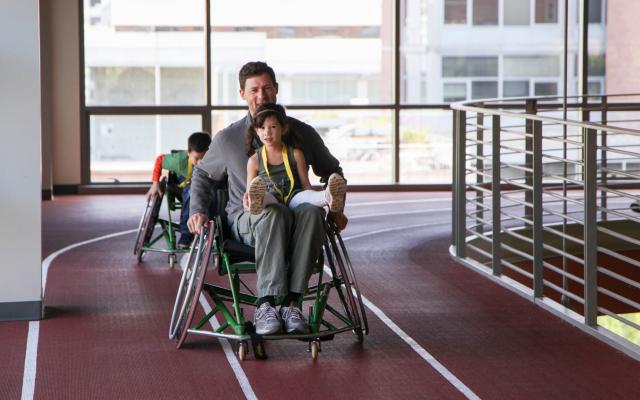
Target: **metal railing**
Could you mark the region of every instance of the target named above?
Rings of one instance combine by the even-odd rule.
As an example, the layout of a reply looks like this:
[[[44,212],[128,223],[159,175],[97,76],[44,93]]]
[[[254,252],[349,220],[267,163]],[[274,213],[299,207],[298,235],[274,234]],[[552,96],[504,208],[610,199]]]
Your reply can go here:
[[[561,98],[497,99],[453,104],[454,115],[453,242],[451,252],[455,259],[491,276],[496,280],[636,358],[640,359],[640,215],[629,207],[640,199],[640,149],[640,95],[601,95],[569,98],[565,108]]]

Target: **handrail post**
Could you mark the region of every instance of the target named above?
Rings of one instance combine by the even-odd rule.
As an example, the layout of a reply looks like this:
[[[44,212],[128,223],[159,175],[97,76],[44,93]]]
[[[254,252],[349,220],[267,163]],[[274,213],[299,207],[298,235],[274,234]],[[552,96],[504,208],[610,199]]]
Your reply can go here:
[[[608,178],[606,169],[608,164],[607,161],[607,152],[606,148],[607,144],[607,130],[600,131],[601,143],[601,156],[600,163],[601,167],[600,180],[603,187],[607,187],[608,182]],[[606,126],[608,122],[608,99],[606,95],[601,95],[601,125]],[[606,222],[608,213],[604,210],[607,208],[607,194],[606,190],[601,190],[601,220]]]
[[[476,155],[483,156],[484,154],[484,113],[477,113],[476,118]],[[476,208],[476,216],[481,219],[484,219],[484,193],[480,190],[476,190],[476,197],[475,199],[477,203]],[[477,161],[476,167],[477,171],[484,172],[484,160],[480,158]],[[477,172],[476,177],[476,185],[481,186],[484,182],[484,176]],[[476,231],[481,234],[483,231],[483,227],[481,224],[477,224]],[[477,106],[483,107],[482,102]]]
[[[532,196],[533,204],[533,228],[532,232],[533,246],[533,286],[535,298],[542,298],[544,293],[543,264],[543,194],[542,185],[543,181],[542,144],[542,121],[533,121],[533,192]]]
[[[597,198],[597,131],[594,129],[584,129],[584,152],[585,156],[584,163],[584,276],[584,312],[585,324],[592,326],[597,326]]]
[[[528,153],[533,151],[533,141],[531,135],[533,135],[533,120],[527,119],[525,126],[525,131],[528,135],[525,140],[525,149]],[[526,114],[533,115],[537,114],[537,99],[527,99],[525,105],[525,110]],[[530,172],[525,172],[525,185],[532,187],[533,183],[533,174]],[[524,206],[524,218],[531,220],[533,212],[532,208],[529,206]],[[525,192],[525,202],[531,204],[533,201],[533,191],[527,189]],[[532,169],[533,159],[532,155],[525,153],[525,166]]]
[[[457,110],[457,114],[455,130],[456,174],[454,181],[455,189],[455,195],[454,204],[456,217],[455,220],[455,242],[456,256],[459,258],[466,258],[466,243],[465,239],[466,233],[465,229],[466,227],[466,168],[466,111]]]
[[[501,200],[500,190],[501,182],[500,139],[501,123],[499,115],[492,115],[492,166],[491,170],[492,178],[492,254],[492,273],[496,276],[500,276],[502,267],[501,256]]]

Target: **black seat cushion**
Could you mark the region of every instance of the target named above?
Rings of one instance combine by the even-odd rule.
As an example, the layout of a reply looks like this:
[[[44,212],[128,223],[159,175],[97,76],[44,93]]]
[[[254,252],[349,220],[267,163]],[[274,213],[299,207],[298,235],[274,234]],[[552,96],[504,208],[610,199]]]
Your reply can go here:
[[[244,262],[255,262],[255,248],[251,246],[244,244],[234,240],[225,240],[223,243],[223,250],[229,254],[230,261],[231,263]]]

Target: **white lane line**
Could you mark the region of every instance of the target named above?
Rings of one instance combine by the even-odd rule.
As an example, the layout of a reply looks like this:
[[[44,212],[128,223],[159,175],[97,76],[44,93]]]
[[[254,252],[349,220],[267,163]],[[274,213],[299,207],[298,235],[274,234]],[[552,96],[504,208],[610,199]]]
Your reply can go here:
[[[128,234],[133,232],[137,232],[138,228],[119,232],[102,236],[92,239],[81,242],[76,243],[65,247],[51,254],[43,261],[42,266],[42,276],[43,298],[46,287],[47,276],[50,265],[53,260],[61,254],[80,246],[96,242],[103,240]]]
[[[29,324],[29,328],[26,349],[21,397],[22,400],[29,400],[33,399],[35,386],[36,372],[36,365],[38,344],[39,332],[39,321],[31,321]]]
[[[36,378],[37,364],[37,355],[39,336],[39,325],[40,321],[30,321],[27,340],[21,397],[22,400],[31,400],[34,396]],[[48,273],[51,264],[56,257],[70,250],[80,246],[111,238],[135,232],[139,229],[132,229],[125,231],[119,232],[76,243],[65,247],[49,255],[42,263],[42,298],[44,298]]]
[[[361,294],[363,302],[377,317],[404,341],[421,357],[428,363],[459,391],[468,399],[479,400],[480,398],[432,355],[405,332],[394,322],[377,306]],[[383,229],[343,238],[343,241],[351,240],[362,237],[402,230],[446,224],[450,222],[443,222],[441,223],[429,223]],[[325,271],[331,274],[329,268],[325,266]]]
[[[249,400],[257,400],[257,398],[248,379],[237,358],[228,340],[224,338],[218,338],[218,339],[222,346],[227,359],[236,377],[245,396]],[[204,311],[205,315],[209,314],[212,310],[210,305],[206,299],[203,292],[200,295],[199,301]],[[220,326],[216,316],[214,316],[208,320],[214,330],[217,330]]]
[[[348,202],[347,207],[355,207],[376,205],[401,204],[433,202],[452,201],[452,197],[447,197],[443,198],[425,198],[421,199],[401,200],[376,201],[368,202]]]
[[[383,217],[390,216],[405,215],[425,213],[434,212],[439,212],[450,211],[452,210],[449,206],[448,208],[444,208],[424,209],[407,211],[389,212],[384,213],[368,214],[352,216],[348,216],[349,221],[350,220],[377,217]]]

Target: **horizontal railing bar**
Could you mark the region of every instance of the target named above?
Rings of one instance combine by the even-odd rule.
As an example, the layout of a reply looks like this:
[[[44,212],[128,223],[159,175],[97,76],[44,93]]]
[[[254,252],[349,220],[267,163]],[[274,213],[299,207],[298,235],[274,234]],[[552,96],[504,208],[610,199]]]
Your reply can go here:
[[[501,259],[501,264],[507,266],[511,270],[533,280],[534,279],[532,274],[526,271],[512,263],[508,261],[503,259],[502,261]]]
[[[584,265],[584,260],[571,254],[547,244],[543,244],[543,248],[561,257],[565,257],[579,264]]]
[[[485,251],[469,243],[467,243],[466,246],[467,247],[480,254],[483,255],[488,258],[490,259],[494,256],[492,254]]]
[[[585,203],[580,201],[570,197],[565,196],[555,193],[555,191],[547,190],[543,188],[543,193],[555,198],[559,199],[559,201],[567,201],[581,206]]]
[[[513,253],[518,255],[526,260],[531,261],[535,260],[534,259],[532,255],[520,250],[513,247],[507,244],[503,243],[501,243],[501,248],[509,251]]]
[[[556,292],[566,296],[583,305],[585,300],[571,292],[567,291],[560,287],[547,280],[543,280],[544,285],[555,290]]]
[[[605,167],[600,167],[600,170],[604,172],[615,173],[613,174],[625,176],[634,179],[640,179],[640,175],[633,174],[625,171],[616,170],[611,168]],[[610,159],[609,162],[611,161]]]
[[[602,293],[623,303],[629,306],[633,307],[640,312],[640,303],[638,303],[632,300],[622,296],[614,292],[602,287],[598,287],[597,292]]]
[[[639,247],[640,247],[640,240],[631,237],[615,231],[607,228],[606,227],[598,226],[597,228],[598,232],[601,232],[608,235],[612,236],[616,238],[633,244]]]
[[[571,160],[556,156],[554,156],[546,154],[542,154],[542,157],[545,158],[553,159],[557,161],[562,162],[570,163],[575,165],[582,166],[584,165],[584,163],[580,161]]]
[[[612,278],[616,279],[628,285],[635,287],[636,289],[640,289],[640,283],[628,278],[614,272],[604,267],[602,267],[598,266],[597,271]]]
[[[501,162],[501,167],[507,167],[511,168],[525,172],[533,173],[533,168],[526,167],[514,164],[504,163]]]
[[[548,212],[548,213],[559,217],[565,219],[565,218],[576,223],[580,225],[584,225],[584,222],[576,218],[572,217],[567,214],[563,214],[549,209],[544,209],[544,211]],[[576,212],[573,213],[577,213],[577,210]]]
[[[600,150],[605,150],[608,152],[616,153],[619,154],[626,155],[632,158],[633,159],[639,159],[640,157],[640,153],[637,153],[626,150],[623,150],[609,146],[598,146],[599,151]],[[636,146],[633,147],[637,147],[637,144]]]
[[[491,190],[489,189],[487,189],[477,185],[478,184],[474,184],[468,183],[470,184],[466,184],[466,187],[470,188],[474,190],[479,191],[490,194],[492,194]]]
[[[618,260],[625,262],[634,266],[638,268],[640,268],[640,261],[637,261],[629,257],[612,250],[598,245],[597,250],[602,253],[610,256]]]
[[[500,145],[500,148],[511,150],[513,153],[510,154],[522,154],[533,155],[533,151],[528,150],[524,149],[520,149],[516,148],[510,146]],[[501,152],[502,155],[506,154]],[[510,153],[505,153],[508,154]]]
[[[543,260],[543,266],[573,281],[582,285],[584,285],[584,280],[574,275],[564,271],[558,267]]]
[[[582,240],[562,232],[555,229],[549,226],[543,226],[543,231],[549,232],[558,236],[564,238],[573,242],[580,245],[584,245],[584,241]]]
[[[571,140],[558,137],[551,137],[553,136],[548,137],[543,135],[542,138],[543,141],[547,140],[556,142],[560,142],[564,143],[571,144],[577,147],[581,148],[585,145],[583,143]]]
[[[598,307],[598,311],[615,319],[625,324],[638,330],[640,330],[640,325],[637,324],[632,321],[631,321],[616,314],[603,307]]]
[[[533,222],[524,218],[518,216],[512,215],[501,210],[500,213],[501,214],[506,216],[510,218],[511,219],[517,220],[531,226],[533,225]]]

